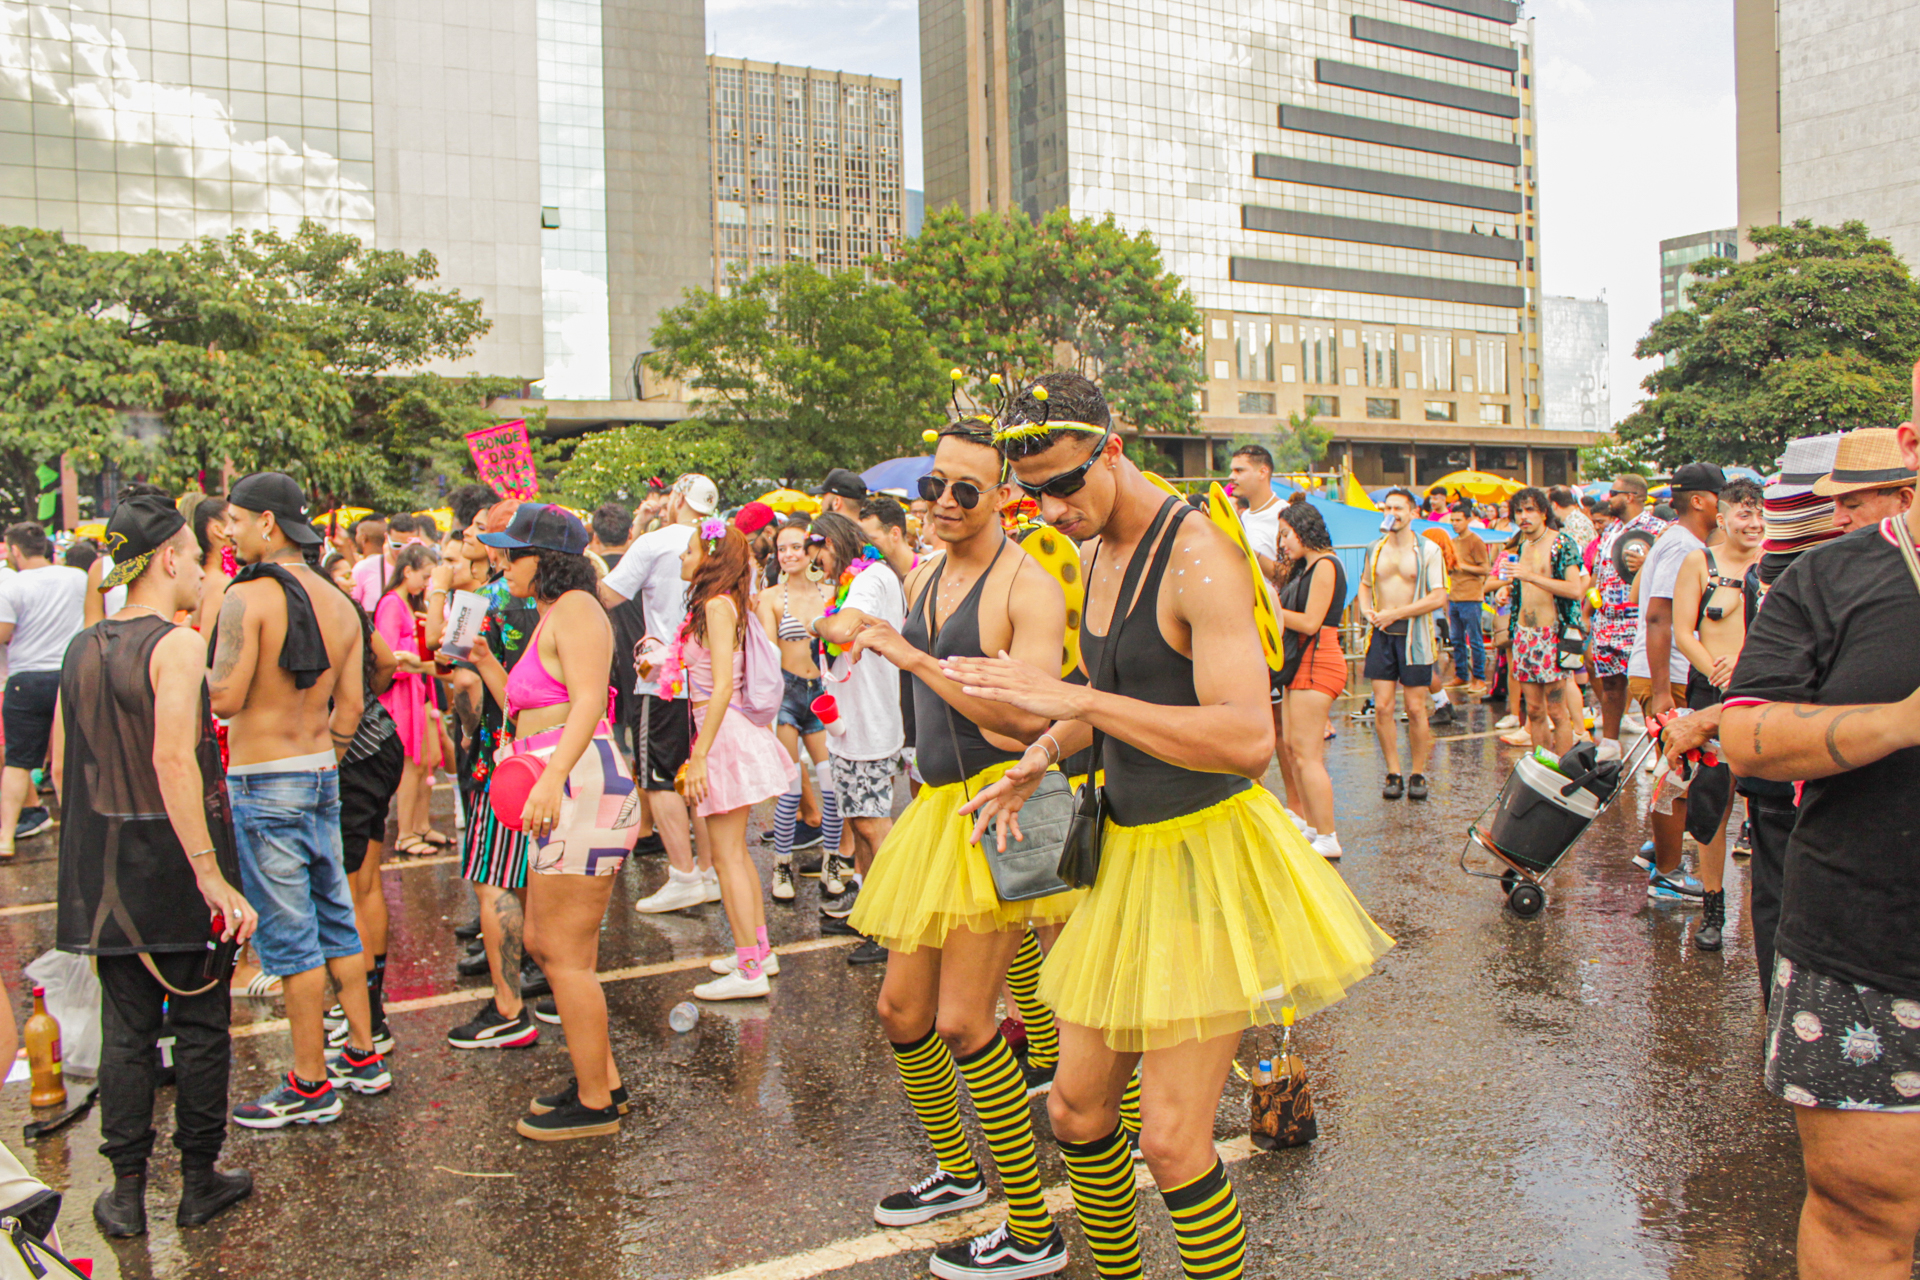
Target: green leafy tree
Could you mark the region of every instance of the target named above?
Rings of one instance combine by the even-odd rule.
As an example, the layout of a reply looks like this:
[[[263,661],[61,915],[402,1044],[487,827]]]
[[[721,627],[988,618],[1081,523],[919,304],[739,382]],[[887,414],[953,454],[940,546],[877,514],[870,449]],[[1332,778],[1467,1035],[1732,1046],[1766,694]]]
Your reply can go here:
[[[1287,425],[1278,428],[1275,435],[1258,441],[1266,446],[1273,455],[1276,472],[1281,474],[1308,472],[1318,468],[1334,435],[1334,429],[1317,424],[1313,412],[1303,415],[1290,412]]]
[[[1701,278],[1689,288],[1690,307],[1661,317],[1635,347],[1636,356],[1666,360],[1643,384],[1653,396],[1619,424],[1619,446],[1667,470],[1693,459],[1770,469],[1789,439],[1810,434],[1898,423],[1910,410],[1912,366],[1920,350],[1920,289],[1890,244],[1856,220],[1832,228],[1800,220],[1789,226],[1752,228],[1749,236],[1760,254],[1750,262],[1706,258],[1691,269]]]
[[[1110,215],[1097,221],[1056,209],[1036,224],[1023,211],[965,214],[950,206],[929,214],[919,236],[902,244],[897,260],[872,262],[873,270],[899,286],[945,360],[981,380],[996,372],[1011,389],[1045,372],[1070,368],[1098,381],[1119,417],[1141,429],[1186,433],[1196,425],[1195,394],[1200,386],[1200,314],[1180,279],[1165,272],[1157,246],[1146,232],[1127,234]]]
[[[669,481],[686,472],[699,472],[714,480],[728,503],[749,500],[758,490],[750,476],[752,451],[744,433],[736,426],[691,419],[661,427],[639,424],[611,429],[582,439],[557,479],[574,504],[586,509],[610,498],[635,499],[642,496],[648,477]]]
[[[681,303],[663,312],[653,335],[652,368],[685,384],[704,421],[734,429],[744,471],[792,480],[823,475],[833,465],[858,469],[921,447],[920,433],[941,421],[940,407],[950,385],[946,370],[899,291],[868,282],[858,272],[822,273],[806,262],[760,270],[737,281],[726,296],[690,289]]]
[[[1603,435],[1595,444],[1580,450],[1580,470],[1582,475],[1598,479],[1603,479],[1629,473],[1652,476],[1660,469],[1648,453],[1646,440],[1625,441],[1615,434]]]

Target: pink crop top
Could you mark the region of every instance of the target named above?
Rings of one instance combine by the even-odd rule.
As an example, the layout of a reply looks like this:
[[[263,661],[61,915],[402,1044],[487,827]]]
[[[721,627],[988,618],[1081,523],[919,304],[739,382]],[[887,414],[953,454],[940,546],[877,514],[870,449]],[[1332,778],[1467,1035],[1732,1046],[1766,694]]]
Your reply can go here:
[[[568,687],[548,672],[539,654],[539,637],[544,625],[544,618],[530,639],[527,648],[509,674],[506,689],[509,716],[566,703],[570,698]]]

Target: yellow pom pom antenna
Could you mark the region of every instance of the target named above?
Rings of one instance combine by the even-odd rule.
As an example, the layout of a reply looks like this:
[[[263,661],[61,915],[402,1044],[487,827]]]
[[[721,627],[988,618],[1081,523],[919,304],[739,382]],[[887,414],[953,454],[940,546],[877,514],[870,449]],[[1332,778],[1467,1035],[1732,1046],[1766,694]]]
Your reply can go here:
[[[998,374],[992,374],[989,379],[990,384],[997,387],[1002,385],[1002,377]]]
[[[1010,441],[1035,437],[1054,431],[1106,435],[1106,428],[1083,422],[1064,420],[1047,420],[1010,425],[995,429],[993,442],[1000,444]]]
[[[922,440],[928,444],[935,444],[939,437],[939,432],[933,429],[928,429],[922,432]]]
[[[956,383],[963,381],[965,376],[962,370],[957,367],[950,369],[950,379]]]
[[[1032,388],[1030,393],[1035,400],[1043,402],[1048,400],[1048,393],[1045,387],[1036,385]]]

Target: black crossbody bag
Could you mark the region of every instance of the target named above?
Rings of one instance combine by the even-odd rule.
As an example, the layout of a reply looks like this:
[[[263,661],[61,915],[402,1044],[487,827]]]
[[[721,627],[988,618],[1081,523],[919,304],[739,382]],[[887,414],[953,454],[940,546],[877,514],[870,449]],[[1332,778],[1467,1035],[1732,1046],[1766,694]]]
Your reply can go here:
[[[1073,889],[1091,888],[1098,875],[1102,834],[1108,810],[1103,787],[1099,785],[1105,734],[1096,728],[1092,735],[1087,779],[1080,788],[1075,810],[1064,839],[1058,867],[1058,878]],[[1180,513],[1164,536],[1172,538],[1188,507],[1172,497],[1163,506],[1139,544],[1125,574],[1096,671],[1090,672],[1090,687],[1110,691],[1121,633],[1139,602],[1133,599],[1141,575],[1157,543],[1157,537],[1176,508]],[[1087,580],[1093,580],[1090,565]]]

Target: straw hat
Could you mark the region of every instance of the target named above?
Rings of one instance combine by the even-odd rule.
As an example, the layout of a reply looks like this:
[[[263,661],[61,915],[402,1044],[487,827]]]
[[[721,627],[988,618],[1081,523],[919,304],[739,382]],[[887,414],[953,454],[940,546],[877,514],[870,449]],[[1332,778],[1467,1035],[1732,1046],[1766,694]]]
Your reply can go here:
[[[1903,462],[1896,430],[1884,428],[1867,428],[1846,434],[1839,441],[1831,472],[1813,483],[1813,493],[1829,497],[1866,490],[1915,484],[1920,477]]]

